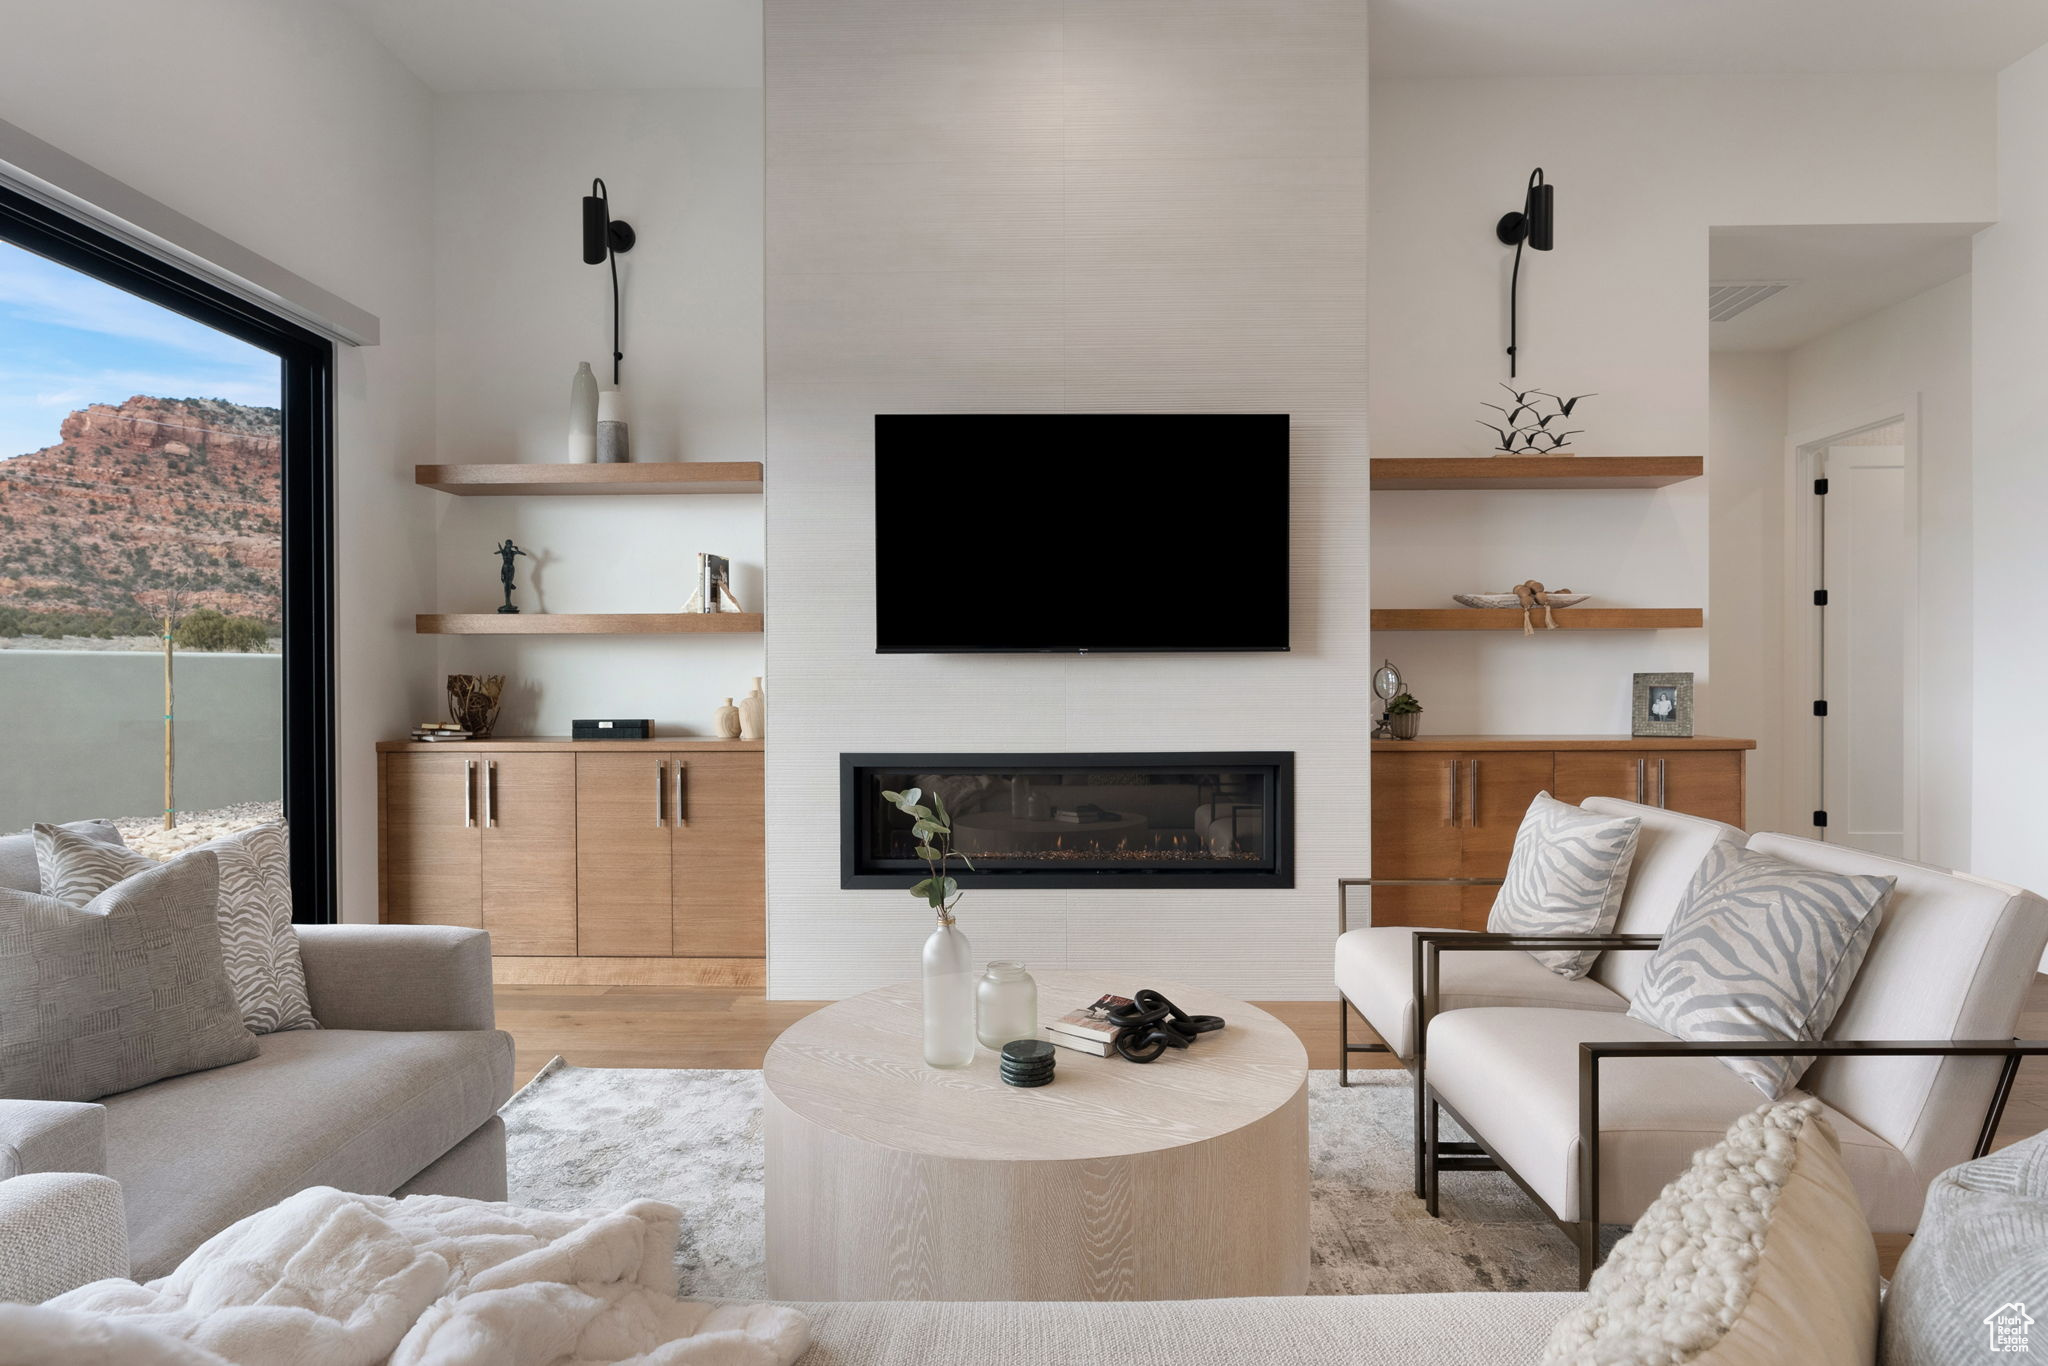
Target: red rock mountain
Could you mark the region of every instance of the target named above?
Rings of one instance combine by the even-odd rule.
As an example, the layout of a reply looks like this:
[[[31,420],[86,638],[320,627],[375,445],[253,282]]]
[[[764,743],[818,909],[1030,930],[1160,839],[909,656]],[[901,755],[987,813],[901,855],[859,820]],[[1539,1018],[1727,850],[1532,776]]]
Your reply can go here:
[[[176,589],[181,610],[206,607],[276,623],[280,614],[281,516],[280,415],[276,409],[247,407],[218,400],[135,397],[117,406],[98,404],[72,413],[61,425],[59,443],[0,462],[0,606],[39,612],[111,613],[162,609],[164,589]]]

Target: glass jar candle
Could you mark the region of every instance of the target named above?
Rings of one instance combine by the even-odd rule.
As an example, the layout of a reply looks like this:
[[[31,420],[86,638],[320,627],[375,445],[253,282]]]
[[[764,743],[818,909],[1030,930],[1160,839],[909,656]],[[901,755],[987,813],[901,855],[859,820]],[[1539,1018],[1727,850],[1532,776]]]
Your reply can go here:
[[[1037,984],[1020,963],[1013,961],[992,961],[979,981],[976,990],[976,1029],[978,1040],[985,1047],[999,1052],[1005,1044],[1022,1039],[1040,1038]]]

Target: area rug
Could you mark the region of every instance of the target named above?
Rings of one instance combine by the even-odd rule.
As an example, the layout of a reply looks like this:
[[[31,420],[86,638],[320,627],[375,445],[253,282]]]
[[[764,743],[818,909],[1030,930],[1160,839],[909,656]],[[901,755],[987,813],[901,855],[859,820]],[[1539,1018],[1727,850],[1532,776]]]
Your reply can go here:
[[[504,1107],[512,1203],[563,1212],[653,1196],[685,1210],[677,1263],[685,1295],[764,1298],[760,1072],[753,1070],[594,1069],[569,1066],[557,1057]],[[1444,1174],[1440,1218],[1432,1220],[1412,1193],[1410,1081],[1400,1072],[1354,1073],[1354,1085],[1343,1089],[1333,1069],[1310,1075],[1311,1294],[1489,1291],[1564,1291],[1576,1289],[1575,1257],[1568,1239],[1506,1176],[1488,1171]],[[1446,1138],[1460,1136],[1446,1120]]]

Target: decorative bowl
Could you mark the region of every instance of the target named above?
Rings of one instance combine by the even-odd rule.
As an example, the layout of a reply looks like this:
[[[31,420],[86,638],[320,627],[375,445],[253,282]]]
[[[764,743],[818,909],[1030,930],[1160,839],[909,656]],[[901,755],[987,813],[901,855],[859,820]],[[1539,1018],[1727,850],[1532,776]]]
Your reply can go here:
[[[1452,595],[1455,602],[1467,607],[1493,609],[1514,609],[1521,605],[1515,593],[1469,593]],[[1566,608],[1586,601],[1590,594],[1545,592],[1541,597],[1544,605],[1554,608]]]

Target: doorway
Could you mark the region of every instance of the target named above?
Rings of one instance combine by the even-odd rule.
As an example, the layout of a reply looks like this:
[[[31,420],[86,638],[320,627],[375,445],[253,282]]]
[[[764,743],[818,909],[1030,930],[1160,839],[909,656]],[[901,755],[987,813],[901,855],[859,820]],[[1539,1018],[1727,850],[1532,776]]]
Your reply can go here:
[[[1815,837],[1875,853],[1910,858],[1918,856],[1916,737],[1912,735],[1918,630],[1918,543],[1909,421],[1899,413],[1864,427],[1799,444],[1795,463],[1800,485],[1793,497],[1807,506],[1795,523],[1804,529],[1800,583],[1812,586],[1799,658],[1807,661],[1813,683],[1811,774]]]

